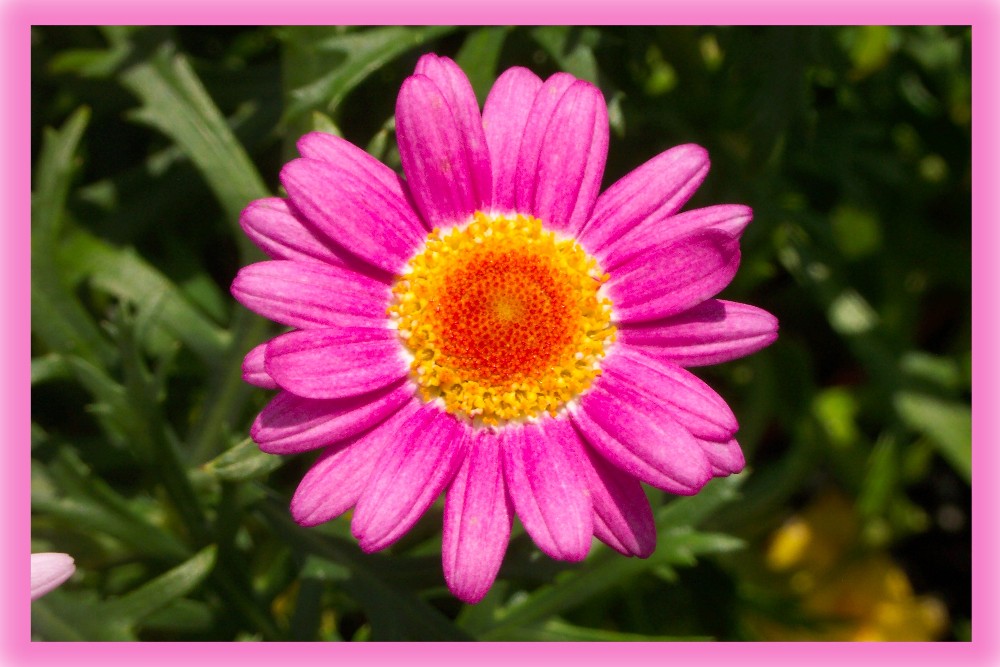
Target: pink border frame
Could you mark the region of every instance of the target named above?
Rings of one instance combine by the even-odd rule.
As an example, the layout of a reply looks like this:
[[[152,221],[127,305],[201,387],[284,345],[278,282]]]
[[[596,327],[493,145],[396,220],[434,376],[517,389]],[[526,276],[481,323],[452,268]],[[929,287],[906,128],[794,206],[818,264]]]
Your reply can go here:
[[[792,0],[702,0],[675,4],[637,0],[594,1],[510,0],[474,8],[469,0],[370,0],[355,4],[285,0],[279,3],[226,0],[183,0],[145,5],[125,0],[103,0],[75,3],[69,0],[0,0],[0,89],[5,93],[0,104],[0,164],[4,214],[0,227],[0,306],[5,319],[0,331],[0,423],[4,427],[2,503],[7,548],[0,549],[0,568],[7,593],[0,608],[0,665],[173,665],[233,661],[243,665],[286,663],[446,664],[473,661],[481,665],[505,665],[519,659],[531,664],[561,660],[581,664],[603,664],[610,660],[752,665],[793,664],[826,665],[894,663],[913,665],[1000,665],[1000,644],[996,637],[999,593],[997,536],[998,485],[983,482],[998,471],[998,412],[983,405],[996,402],[1000,362],[994,346],[1000,335],[996,317],[1000,211],[995,175],[1000,172],[1000,135],[997,130],[1000,17],[997,0],[910,1],[847,0],[810,3]],[[404,644],[346,645],[296,644],[68,644],[31,642],[28,586],[29,516],[24,510],[31,489],[27,471],[29,455],[30,261],[30,56],[31,24],[231,24],[237,21],[264,24],[375,24],[382,23],[417,24],[435,21],[464,24],[563,23],[571,6],[574,21],[581,24],[714,24],[724,18],[726,24],[944,24],[973,26],[973,334],[974,362],[973,465],[977,482],[973,488],[973,641],[969,643],[893,644],[540,644]]]

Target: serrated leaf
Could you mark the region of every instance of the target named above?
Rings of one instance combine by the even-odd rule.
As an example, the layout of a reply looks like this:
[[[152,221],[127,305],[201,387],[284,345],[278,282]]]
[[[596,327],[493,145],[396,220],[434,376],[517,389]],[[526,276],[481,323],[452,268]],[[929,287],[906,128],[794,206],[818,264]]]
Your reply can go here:
[[[237,482],[244,481],[264,476],[281,466],[284,461],[281,457],[263,453],[252,439],[248,438],[231,448],[205,465],[205,470],[225,481]]]

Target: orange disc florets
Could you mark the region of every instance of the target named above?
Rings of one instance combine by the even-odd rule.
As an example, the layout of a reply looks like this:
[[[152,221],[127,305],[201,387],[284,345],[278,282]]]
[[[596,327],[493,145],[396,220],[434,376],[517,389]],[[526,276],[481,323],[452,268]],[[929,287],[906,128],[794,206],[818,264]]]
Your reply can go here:
[[[597,294],[604,279],[595,262],[573,241],[559,239],[536,219],[526,216],[488,216],[478,212],[469,225],[444,232],[435,229],[428,237],[424,250],[409,262],[409,270],[394,284],[394,301],[389,309],[404,343],[413,356],[412,372],[426,400],[442,399],[447,410],[489,425],[548,412],[554,415],[562,405],[587,388],[600,371],[597,365],[614,335],[610,300]]]

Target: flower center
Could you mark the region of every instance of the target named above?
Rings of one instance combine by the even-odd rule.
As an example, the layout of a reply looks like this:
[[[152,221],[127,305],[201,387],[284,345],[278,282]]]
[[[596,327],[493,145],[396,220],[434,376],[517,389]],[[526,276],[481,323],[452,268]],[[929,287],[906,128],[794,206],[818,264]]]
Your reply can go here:
[[[560,240],[534,217],[518,215],[490,217],[478,211],[467,226],[429,233],[424,250],[409,261],[408,270],[395,282],[389,313],[395,321],[402,341],[413,356],[411,371],[425,400],[442,399],[446,410],[487,426],[546,413],[556,414],[563,405],[588,388],[594,378],[600,374],[599,363],[614,338],[610,300],[597,292],[608,276],[602,274],[596,262],[573,240]]]

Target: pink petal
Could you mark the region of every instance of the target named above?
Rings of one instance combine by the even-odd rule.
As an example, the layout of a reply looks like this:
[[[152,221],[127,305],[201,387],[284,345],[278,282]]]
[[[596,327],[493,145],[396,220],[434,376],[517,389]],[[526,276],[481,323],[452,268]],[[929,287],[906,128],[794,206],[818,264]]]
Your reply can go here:
[[[426,237],[426,231],[420,219],[396,189],[387,189],[381,181],[365,177],[366,161],[360,160],[333,163],[301,157],[283,166],[280,178],[290,197],[292,204],[326,237],[332,240],[357,257],[388,273],[398,274]]]
[[[467,447],[468,427],[434,405],[426,404],[401,427],[393,440],[378,458],[372,478],[359,499],[352,520],[352,532],[359,541],[362,550],[369,553],[383,549],[400,538],[438,497],[454,476],[466,455]]]
[[[444,227],[467,221],[476,210],[488,210],[492,187],[489,159],[481,122],[468,126],[471,112],[463,95],[446,83],[446,92],[432,79],[422,74],[415,74],[404,81],[397,100],[396,113],[397,137],[402,164],[414,202],[431,227]],[[453,98],[459,105],[458,110],[452,106]]]
[[[75,563],[72,557],[64,553],[38,553],[31,554],[30,565],[30,599],[35,600],[50,592],[68,580],[75,572]]]
[[[402,381],[383,390],[349,398],[324,400],[303,398],[287,392],[278,393],[264,408],[251,426],[251,436],[264,452],[272,454],[294,454],[329,445],[372,427],[387,418],[413,397],[414,387],[406,381]]]
[[[478,603],[489,590],[499,571],[510,536],[513,513],[507,494],[503,476],[500,437],[493,431],[482,429],[473,435],[467,456],[447,492],[445,505],[442,550],[444,576],[449,588],[456,597],[468,603]]]
[[[542,109],[548,110],[547,89],[544,85],[538,94],[527,125],[521,149],[521,167],[517,174],[517,207],[519,212],[528,212],[544,221],[550,229],[575,234],[590,217],[598,196],[607,154],[609,129],[606,104],[600,90],[585,81],[575,81],[567,89],[549,115],[539,118]],[[535,134],[544,122],[544,132],[538,142],[534,141]],[[526,152],[536,150],[535,156]]]
[[[703,449],[711,465],[713,476],[720,477],[741,472],[745,466],[745,460],[741,449],[736,440],[732,439],[724,443],[719,443],[707,441],[703,441]]]
[[[541,79],[532,72],[522,67],[514,67],[507,70],[497,78],[485,102],[482,117],[482,122],[491,159],[493,178],[493,210],[502,213],[510,213],[516,210],[515,179],[519,158],[522,137],[536,96],[542,85]]]
[[[588,481],[588,486],[595,513],[594,522],[594,535],[623,554],[646,558],[654,552],[657,534],[651,507],[639,481],[609,463],[588,446],[583,446],[586,456],[584,460]]]
[[[252,201],[239,217],[241,226],[250,239],[272,259],[306,261],[317,261],[342,267],[350,257],[343,249],[328,243],[314,231],[310,224],[290,208],[286,200],[278,198],[269,198]]]
[[[414,74],[424,75],[434,82],[446,98],[453,113],[455,122],[465,143],[467,164],[471,165],[471,173],[476,190],[482,200],[484,206],[488,208],[492,190],[492,172],[489,152],[477,98],[470,82],[462,70],[453,60],[428,53],[419,58]]]
[[[631,322],[658,319],[679,313],[715,295],[730,283],[737,270],[740,258],[739,240],[730,234],[715,230],[706,230],[687,235],[671,243],[630,259],[613,271],[606,287],[614,305],[615,316],[618,322]]]
[[[622,263],[637,254],[650,251],[657,246],[666,245],[684,236],[701,230],[714,229],[739,238],[753,217],[752,209],[743,205],[716,205],[668,216],[653,216],[643,221],[623,236],[610,242],[604,260],[606,267]]]
[[[654,216],[644,220],[619,238],[609,240],[601,253],[596,253],[601,265],[606,271],[610,271],[634,256],[651,252],[657,247],[667,245],[688,234],[704,229],[716,229],[727,233],[738,238],[752,219],[752,209],[742,205],[719,205],[700,209],[696,209],[667,217]]]
[[[600,196],[595,206],[593,214],[579,238],[584,247],[599,256],[606,246],[630,231],[634,227],[647,220],[663,220],[679,210],[701,184],[709,170],[708,152],[693,143],[672,148],[651,159],[619,180]],[[605,269],[609,268],[608,263],[602,263]]]
[[[265,368],[265,354],[267,343],[262,343],[249,351],[245,357],[242,366],[243,380],[249,384],[267,389],[274,389],[278,388],[277,383],[270,377]]]
[[[778,321],[772,314],[753,306],[728,301],[711,299],[672,317],[618,327],[618,337],[621,342],[640,347],[648,354],[683,366],[699,366],[719,363],[746,356],[771,344],[777,339]]]
[[[579,409],[570,412],[573,422],[587,442],[611,463],[644,482],[672,493],[684,495],[695,494],[711,477],[710,465],[698,441],[672,417],[669,411],[655,401],[619,384],[612,384],[614,394],[604,388],[605,382],[603,376],[580,401]]]
[[[266,370],[282,388],[305,398],[334,399],[354,396],[383,388],[408,374],[408,365],[404,357],[395,331],[387,329],[345,327],[336,329],[321,329],[288,332],[268,342],[265,363]]]
[[[349,165],[363,179],[377,184],[379,188],[388,193],[397,201],[406,201],[408,196],[405,184],[398,174],[362,149],[343,139],[323,132],[311,132],[301,137],[296,144],[302,157],[328,162],[335,165]]]
[[[536,215],[534,203],[538,182],[537,176],[542,147],[548,126],[562,98],[568,90],[578,80],[566,73],[556,73],[544,81],[534,97],[525,123],[523,128],[514,171],[514,208],[521,213]],[[508,140],[513,140],[513,136],[508,135]],[[501,108],[496,114],[503,113]],[[505,168],[511,168],[508,163]]]
[[[602,365],[604,372],[602,380],[607,391],[615,394],[621,386],[638,392],[658,402],[669,411],[673,418],[696,437],[721,442],[728,441],[738,429],[738,423],[728,404],[709,386],[689,372],[669,362],[658,361],[625,344],[619,344]]]
[[[401,426],[412,418],[418,407],[418,401],[411,401],[376,427],[360,433],[327,449],[302,479],[291,500],[290,511],[295,521],[304,526],[314,526],[337,517],[355,505],[372,476],[377,461],[388,445],[395,440]]]
[[[386,308],[390,300],[390,289],[388,285],[345,268],[312,262],[270,261],[253,264],[240,270],[233,282],[231,291],[236,300],[254,312],[284,325],[306,329],[352,326],[379,327],[386,322]]]
[[[585,558],[589,550],[593,531],[593,509],[586,490],[586,473],[581,463],[582,446],[566,419],[547,419],[539,423],[526,423],[522,426],[506,425],[503,430],[504,448],[504,476],[513,505],[526,530],[540,549],[553,558],[570,561],[579,561]]]

